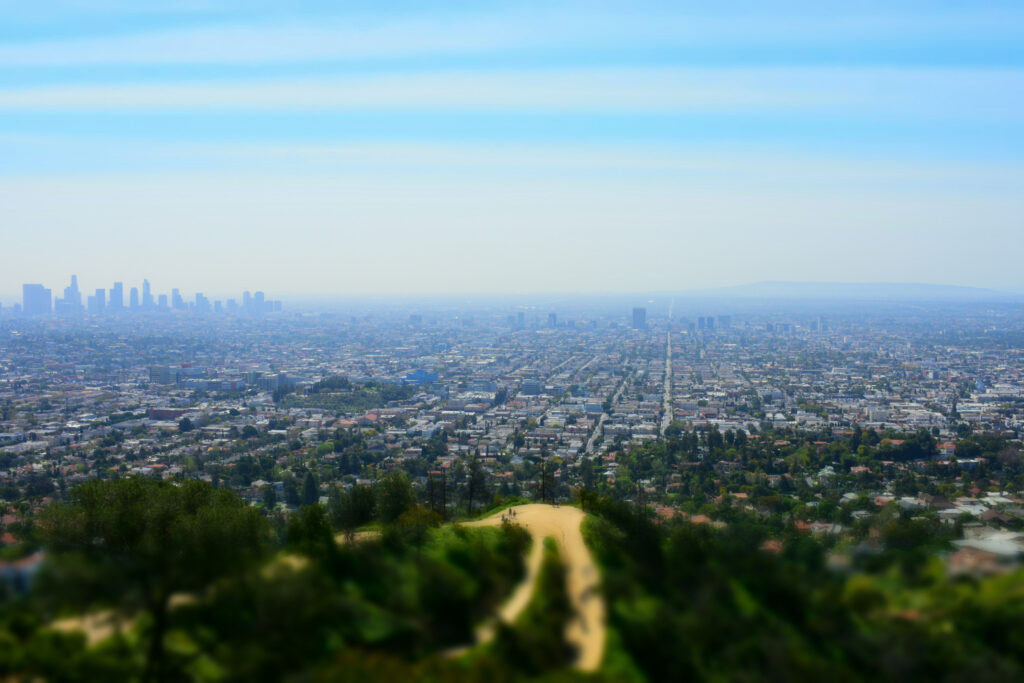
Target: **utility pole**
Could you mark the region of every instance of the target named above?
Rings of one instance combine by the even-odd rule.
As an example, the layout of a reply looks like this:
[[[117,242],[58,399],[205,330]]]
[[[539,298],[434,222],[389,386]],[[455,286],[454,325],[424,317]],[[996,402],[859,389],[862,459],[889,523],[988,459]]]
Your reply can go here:
[[[546,462],[542,462],[541,467],[541,501],[542,503],[546,502]]]
[[[442,509],[441,512],[442,520],[447,522],[447,506],[446,483],[446,473],[442,468],[441,473],[442,477],[441,482]]]
[[[435,471],[428,471],[427,488],[428,505],[431,511],[437,512],[437,507],[435,499],[434,480]]]

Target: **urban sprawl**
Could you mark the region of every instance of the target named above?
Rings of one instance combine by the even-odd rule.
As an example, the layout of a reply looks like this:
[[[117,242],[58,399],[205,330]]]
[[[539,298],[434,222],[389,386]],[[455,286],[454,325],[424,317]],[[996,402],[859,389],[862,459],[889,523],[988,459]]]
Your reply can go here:
[[[214,307],[200,294],[188,305],[177,292],[154,297],[147,283],[125,303],[120,285],[82,301],[75,280],[55,305],[42,286],[25,285],[23,305],[0,310],[0,503],[3,507],[3,545],[15,547],[36,510],[90,478],[204,479],[283,519],[302,504],[324,503],[357,485],[372,486],[388,472],[404,471],[421,503],[446,518],[483,509],[503,499],[571,501],[590,491],[648,507],[652,515],[711,525],[728,524],[729,509],[784,518],[788,525],[829,544],[829,562],[842,569],[878,546],[877,520],[896,514],[939,522],[952,539],[941,556],[950,573],[990,574],[1014,568],[1024,552],[1021,444],[1024,402],[1024,314],[1012,305],[826,303],[798,306],[642,299],[624,307],[585,301],[577,305],[367,305],[356,311],[293,312],[259,294]]]

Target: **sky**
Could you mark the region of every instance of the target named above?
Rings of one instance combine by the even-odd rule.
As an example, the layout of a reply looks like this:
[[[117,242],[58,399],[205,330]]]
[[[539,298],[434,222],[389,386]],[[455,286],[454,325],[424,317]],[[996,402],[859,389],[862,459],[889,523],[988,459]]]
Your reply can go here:
[[[154,290],[229,296],[260,288],[273,298],[391,294],[680,291],[758,282],[925,282],[1024,291],[1024,3],[1012,2],[646,2],[319,2],[92,0],[27,3],[0,0],[0,302],[18,301],[22,283],[42,283],[59,293],[74,272],[84,290],[151,280]]]

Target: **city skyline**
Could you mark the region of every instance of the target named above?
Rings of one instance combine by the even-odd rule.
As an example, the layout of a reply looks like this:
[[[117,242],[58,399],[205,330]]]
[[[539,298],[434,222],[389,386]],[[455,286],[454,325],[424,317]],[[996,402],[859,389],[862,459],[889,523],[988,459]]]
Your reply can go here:
[[[792,302],[820,302],[841,305],[845,302],[937,302],[958,303],[973,302],[1024,303],[1024,289],[997,289],[928,283],[877,282],[811,282],[763,281],[720,287],[709,287],[689,290],[557,291],[468,292],[438,293],[431,292],[346,294],[342,293],[277,293],[277,300],[266,300],[273,305],[289,302],[292,310],[315,310],[340,304],[359,302],[368,305],[383,303],[390,305],[412,304],[432,306],[444,302],[507,303],[532,308],[563,304],[577,300],[603,301],[611,306],[628,305],[626,301],[654,303],[649,297],[657,297],[662,307],[676,300],[685,301],[752,302],[761,301]],[[89,312],[91,297],[117,298],[125,303],[119,308],[141,310],[163,308],[187,310],[199,295],[209,305],[233,302],[244,310],[246,295],[266,295],[262,290],[243,290],[241,295],[231,291],[207,294],[175,287],[152,295],[152,304],[143,304],[145,287],[150,286],[148,278],[143,278],[139,286],[125,288],[125,281],[113,281],[110,287],[99,287],[90,292],[78,288],[78,297],[69,299],[69,290],[77,288],[78,274],[71,274],[71,287],[49,287],[39,282],[22,283],[20,293],[7,296],[0,294],[0,310],[23,306],[29,287],[34,294],[42,295],[42,289],[49,293],[52,311],[60,314],[61,299]],[[132,297],[138,297],[139,305],[132,303]],[[122,289],[118,298],[116,292],[118,286]]]
[[[0,2],[0,644],[0,680],[316,680],[682,680],[1024,680],[1024,55],[1024,4],[1019,0],[722,0],[712,3],[660,0],[346,0],[159,0]]]
[[[211,298],[202,292],[194,292],[191,297],[183,296],[179,287],[171,288],[169,292],[154,292],[150,281],[144,278],[139,286],[130,286],[126,292],[123,281],[115,281],[109,288],[99,287],[90,292],[80,289],[77,274],[71,274],[69,285],[60,292],[41,283],[23,283],[21,300],[8,304],[12,312],[28,315],[76,315],[85,313],[96,315],[107,313],[185,311],[200,313],[240,312],[245,313],[265,313],[281,310],[281,301],[266,299],[264,291],[244,290],[238,298],[228,297],[222,302],[219,298]],[[0,297],[0,305],[5,302]]]

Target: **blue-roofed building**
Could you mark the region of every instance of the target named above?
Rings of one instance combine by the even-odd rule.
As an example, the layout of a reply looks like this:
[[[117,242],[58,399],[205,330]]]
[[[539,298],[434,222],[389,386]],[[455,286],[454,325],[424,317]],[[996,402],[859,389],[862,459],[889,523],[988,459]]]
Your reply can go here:
[[[438,372],[433,372],[421,369],[417,369],[406,373],[402,378],[402,384],[428,385],[437,382],[439,378]]]

